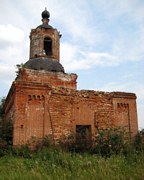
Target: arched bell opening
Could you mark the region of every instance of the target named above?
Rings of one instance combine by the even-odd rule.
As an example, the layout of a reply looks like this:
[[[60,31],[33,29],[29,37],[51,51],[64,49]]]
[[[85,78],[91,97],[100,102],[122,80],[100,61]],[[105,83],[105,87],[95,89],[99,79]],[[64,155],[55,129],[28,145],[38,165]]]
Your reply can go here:
[[[44,38],[44,49],[47,56],[51,56],[52,54],[52,39],[48,37]]]

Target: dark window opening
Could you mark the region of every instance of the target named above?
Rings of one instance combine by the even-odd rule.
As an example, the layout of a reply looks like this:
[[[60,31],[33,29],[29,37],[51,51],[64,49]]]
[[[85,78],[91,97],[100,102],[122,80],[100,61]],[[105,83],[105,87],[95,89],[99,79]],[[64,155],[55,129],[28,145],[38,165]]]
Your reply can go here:
[[[51,38],[46,37],[45,39],[44,37],[44,49],[47,56],[52,55],[52,42]]]
[[[76,125],[76,144],[81,147],[88,148],[91,144],[91,125]]]

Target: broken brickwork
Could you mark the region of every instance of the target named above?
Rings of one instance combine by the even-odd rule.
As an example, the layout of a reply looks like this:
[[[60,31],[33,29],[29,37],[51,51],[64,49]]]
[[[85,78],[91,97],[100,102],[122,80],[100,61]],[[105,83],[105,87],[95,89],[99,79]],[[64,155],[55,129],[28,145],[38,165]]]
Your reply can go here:
[[[77,74],[66,74],[63,67],[60,63],[59,56],[59,43],[61,35],[56,29],[49,25],[49,13],[46,9],[42,13],[42,20],[43,24],[31,30],[30,37],[30,59],[19,69],[17,78],[12,84],[5,103],[5,124],[9,122],[13,123],[13,144],[15,145],[24,144],[33,137],[40,138],[47,136],[52,136],[53,143],[57,143],[62,136],[69,136],[71,133],[77,137],[79,132],[85,133],[85,137],[91,137],[91,138],[97,134],[98,129],[113,127],[125,127],[128,133],[132,136],[136,135],[138,130],[136,103],[136,96],[134,93],[114,92],[100,92],[91,90],[77,90]]]
[[[6,117],[7,121],[10,117],[13,117],[14,126],[13,139],[13,143],[14,145],[26,143],[31,137],[35,137],[42,138],[47,135],[51,135],[56,143],[63,135],[68,135],[71,133],[75,134],[77,125],[90,126],[91,130],[91,134],[94,135],[97,133],[97,128],[103,128],[119,126],[124,127],[134,135],[137,133],[137,121],[136,102],[136,98],[135,94],[131,93],[115,92],[110,93],[94,91],[84,90],[79,91],[74,88],[74,80],[76,82],[76,78],[74,74],[70,74],[56,73],[55,77],[58,83],[61,76],[60,80],[64,82],[62,83],[69,86],[65,87],[60,87],[59,84],[61,83],[51,85],[50,77],[51,77],[51,73],[43,72],[41,76],[39,76],[39,72],[32,70],[27,70],[23,69],[19,78],[15,81],[14,81],[8,96],[6,103]],[[47,78],[49,74],[50,76],[46,81],[46,76]],[[35,78],[35,72],[37,75]]]

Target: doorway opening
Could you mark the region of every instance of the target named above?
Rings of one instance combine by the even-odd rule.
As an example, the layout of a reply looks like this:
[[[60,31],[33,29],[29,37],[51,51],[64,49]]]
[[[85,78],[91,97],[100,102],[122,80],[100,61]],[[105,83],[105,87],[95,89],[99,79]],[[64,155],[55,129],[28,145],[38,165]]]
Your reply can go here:
[[[88,149],[86,148],[90,147],[92,138],[91,135],[91,125],[76,125],[76,142],[77,146],[86,149],[84,148]]]

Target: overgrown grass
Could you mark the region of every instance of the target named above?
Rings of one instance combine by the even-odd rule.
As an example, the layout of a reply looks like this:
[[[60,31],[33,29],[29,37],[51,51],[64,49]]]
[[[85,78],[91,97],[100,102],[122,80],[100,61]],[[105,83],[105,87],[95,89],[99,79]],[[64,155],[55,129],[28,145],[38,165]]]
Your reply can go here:
[[[130,180],[139,179],[144,179],[144,157],[142,153],[138,153],[130,154],[126,156],[122,155],[113,156],[106,158],[97,155],[85,154],[87,153],[82,154],[65,152],[57,148],[48,147],[44,148],[38,152],[31,153],[29,152],[25,152],[25,156],[22,154],[12,152],[12,153],[4,156],[0,158],[0,179],[2,180],[11,179],[9,180],[18,179],[30,179],[28,180],[35,179],[63,179],[61,180],[68,179],[84,179],[88,180],[99,179],[105,179],[109,180],[116,179],[132,179]]]
[[[125,140],[125,132],[121,128],[105,129],[99,130],[98,128],[98,133],[91,146],[85,146],[85,144],[75,143],[73,136],[65,137],[61,139],[59,143],[60,147],[52,147],[50,141],[50,137],[46,137],[40,141],[32,138],[30,142],[26,145],[22,146],[18,148],[13,147],[9,141],[12,133],[11,128],[9,132],[5,134],[2,133],[0,141],[0,180],[46,180],[112,180],[144,180],[144,131],[138,134],[136,141],[133,143]],[[34,146],[31,146],[31,142]]]

